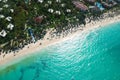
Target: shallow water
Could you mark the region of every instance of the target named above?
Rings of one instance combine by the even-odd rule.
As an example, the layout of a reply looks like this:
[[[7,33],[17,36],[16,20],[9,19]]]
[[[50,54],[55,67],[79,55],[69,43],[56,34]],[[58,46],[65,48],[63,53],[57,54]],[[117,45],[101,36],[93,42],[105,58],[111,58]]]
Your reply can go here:
[[[58,43],[55,45],[50,46],[40,51],[36,52],[38,54],[34,54],[33,56],[27,58],[16,64],[12,65],[1,71],[0,72],[0,80],[120,80],[120,32],[120,23],[118,22],[113,24],[112,24],[105,26],[107,27],[102,27],[88,32],[84,32],[79,34],[68,40]]]

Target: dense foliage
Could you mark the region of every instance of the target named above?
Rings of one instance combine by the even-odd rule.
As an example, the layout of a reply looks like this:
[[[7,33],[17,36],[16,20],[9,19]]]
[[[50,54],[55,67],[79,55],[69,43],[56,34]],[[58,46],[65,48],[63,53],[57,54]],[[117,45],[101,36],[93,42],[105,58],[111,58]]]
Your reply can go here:
[[[37,0],[2,0],[4,1],[0,1],[0,15],[2,16],[0,19],[0,31],[5,30],[7,34],[5,37],[0,36],[0,44],[3,45],[4,45],[5,43],[6,47],[2,47],[1,45],[1,48],[8,49],[13,49],[13,50],[19,47],[20,47],[20,43],[23,44],[24,44],[31,41],[31,37],[28,33],[28,28],[30,28],[33,30],[36,40],[39,39],[43,38],[46,32],[46,29],[53,28],[60,30],[60,29],[64,27],[69,23],[80,23],[85,25],[85,18],[86,16],[95,15],[99,15],[94,12],[94,13],[80,11],[80,10],[75,8],[75,7],[72,3],[73,0]],[[42,16],[43,19],[42,20],[40,23],[35,22],[35,18],[41,16]],[[10,24],[10,23],[14,25],[14,28],[11,30],[6,27]],[[90,4],[83,1],[82,2],[86,5],[88,6],[92,4]],[[9,20],[5,19],[8,17],[13,17]],[[100,11],[99,13],[101,13]]]

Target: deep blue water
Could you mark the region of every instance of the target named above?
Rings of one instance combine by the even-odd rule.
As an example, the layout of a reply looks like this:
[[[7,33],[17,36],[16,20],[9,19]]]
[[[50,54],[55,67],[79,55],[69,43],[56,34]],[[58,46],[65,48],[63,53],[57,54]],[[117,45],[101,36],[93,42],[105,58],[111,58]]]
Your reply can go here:
[[[118,22],[116,23],[107,25],[107,26],[92,30],[87,32],[83,32],[79,34],[78,34],[70,39],[64,41],[48,47],[37,52],[34,52],[38,54],[35,54],[13,65],[9,66],[3,70],[0,71],[0,80],[120,80],[120,22]]]

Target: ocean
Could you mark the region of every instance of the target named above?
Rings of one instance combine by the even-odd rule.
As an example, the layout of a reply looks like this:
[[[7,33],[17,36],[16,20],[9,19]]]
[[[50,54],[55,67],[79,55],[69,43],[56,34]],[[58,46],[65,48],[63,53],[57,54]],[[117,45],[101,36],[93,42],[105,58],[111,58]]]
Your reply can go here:
[[[47,47],[39,51],[35,52],[33,53],[36,53],[31,56],[26,58],[27,59],[21,60],[21,61],[10,66],[8,66],[4,69],[0,71],[0,80],[120,80],[120,22],[116,22],[116,23],[109,24],[96,29],[91,30],[86,32],[81,32],[73,37],[64,41],[63,41]]]

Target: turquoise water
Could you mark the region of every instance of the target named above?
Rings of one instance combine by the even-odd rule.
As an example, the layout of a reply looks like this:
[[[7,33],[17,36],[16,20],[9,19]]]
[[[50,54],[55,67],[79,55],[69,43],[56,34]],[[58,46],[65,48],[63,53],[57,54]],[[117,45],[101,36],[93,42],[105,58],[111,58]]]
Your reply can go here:
[[[38,53],[21,61],[16,64],[12,65],[1,71],[0,72],[0,80],[120,80],[120,23],[118,22],[116,23],[112,24],[105,26],[107,27],[102,27],[94,30],[88,31],[90,32],[85,32],[78,34],[70,39],[67,40],[48,47],[35,53]]]

